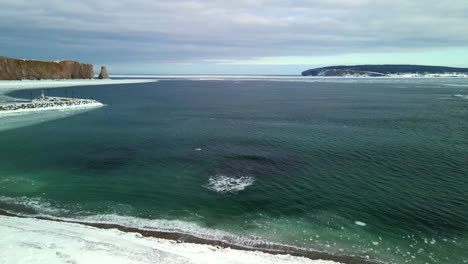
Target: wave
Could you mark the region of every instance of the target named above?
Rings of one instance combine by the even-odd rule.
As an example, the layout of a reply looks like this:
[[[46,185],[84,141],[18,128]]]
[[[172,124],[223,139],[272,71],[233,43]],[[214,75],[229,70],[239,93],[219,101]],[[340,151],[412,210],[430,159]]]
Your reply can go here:
[[[0,208],[4,208],[7,212],[26,217],[45,217],[56,220],[94,224],[113,224],[129,228],[134,228],[140,230],[186,234],[201,238],[240,245],[252,246],[260,244],[265,245],[273,245],[274,243],[269,242],[259,237],[244,237],[235,235],[225,231],[203,227],[195,223],[178,220],[152,219],[148,219],[130,216],[125,216],[114,214],[100,214],[98,215],[83,211],[78,216],[67,216],[72,214],[71,210],[57,206],[45,199],[38,197],[31,198],[27,197],[12,197],[0,196]]]
[[[30,213],[31,215],[52,216],[56,216],[65,213],[70,212],[66,209],[60,208],[53,205],[49,202],[44,199],[37,197],[32,198],[23,196],[21,197],[12,197],[0,196],[0,206],[3,208],[12,209],[12,211],[16,213],[18,211]]]
[[[64,222],[85,225],[102,229],[110,229],[119,230],[128,233],[139,234],[144,237],[175,240],[181,242],[208,245],[224,248],[228,248],[246,250],[257,250],[268,253],[277,254],[287,254],[305,257],[309,259],[323,259],[346,263],[380,263],[373,260],[368,260],[357,257],[351,257],[340,255],[334,255],[330,253],[270,241],[258,236],[241,236],[225,231],[201,226],[195,223],[178,220],[154,219],[150,219],[112,214],[93,215],[89,212],[80,211],[79,215],[64,208],[59,207],[45,199],[41,198],[16,197],[16,198],[0,196],[0,205],[5,211],[0,210],[0,215],[17,216],[24,218],[33,218],[55,222]]]

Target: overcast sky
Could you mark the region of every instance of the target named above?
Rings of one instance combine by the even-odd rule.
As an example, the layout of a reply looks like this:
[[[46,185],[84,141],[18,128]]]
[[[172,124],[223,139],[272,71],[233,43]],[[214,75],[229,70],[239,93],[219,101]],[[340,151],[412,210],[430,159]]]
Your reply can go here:
[[[111,73],[149,73],[159,74],[178,73],[290,74],[297,74],[306,69],[319,66],[361,64],[421,64],[468,67],[468,0],[233,0],[72,0],[0,0],[0,56],[46,60],[71,59],[92,63],[96,66],[107,65]]]

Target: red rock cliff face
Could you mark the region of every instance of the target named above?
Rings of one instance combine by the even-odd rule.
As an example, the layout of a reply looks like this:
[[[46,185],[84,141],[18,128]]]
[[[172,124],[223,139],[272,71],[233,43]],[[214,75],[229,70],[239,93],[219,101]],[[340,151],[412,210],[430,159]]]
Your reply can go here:
[[[54,62],[30,60],[15,59],[0,56],[0,80],[18,80],[27,79],[31,80],[48,79],[89,79],[94,78],[93,65],[70,60],[66,60],[58,62]]]

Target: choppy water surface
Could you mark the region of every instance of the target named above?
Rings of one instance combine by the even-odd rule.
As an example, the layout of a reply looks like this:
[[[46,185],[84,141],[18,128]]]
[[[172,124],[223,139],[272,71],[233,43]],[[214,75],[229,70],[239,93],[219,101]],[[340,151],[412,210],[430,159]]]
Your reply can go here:
[[[228,80],[162,80],[156,83],[74,87],[75,96],[94,98],[106,104],[104,108],[24,127],[0,131],[0,209],[23,214],[40,214],[68,218],[113,222],[142,228],[183,232],[245,244],[266,241],[341,254],[362,256],[394,263],[467,263],[468,125],[468,87],[466,79],[431,79],[377,80],[359,79],[319,81],[255,80],[232,79]],[[51,95],[66,96],[67,88],[49,90]],[[30,98],[30,91],[20,91],[9,95]]]

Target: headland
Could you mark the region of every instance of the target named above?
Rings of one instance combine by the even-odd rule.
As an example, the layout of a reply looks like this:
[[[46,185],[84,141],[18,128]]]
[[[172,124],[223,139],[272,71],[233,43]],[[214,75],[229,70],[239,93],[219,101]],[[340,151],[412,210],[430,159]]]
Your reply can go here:
[[[310,69],[302,72],[301,75],[304,76],[333,77],[468,77],[468,68],[459,68],[440,66],[412,65],[389,65],[365,65],[343,66],[332,66]]]
[[[0,80],[30,80],[53,79],[90,79],[94,78],[93,65],[72,60],[50,61],[31,60],[10,58],[0,56]]]

